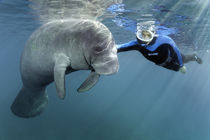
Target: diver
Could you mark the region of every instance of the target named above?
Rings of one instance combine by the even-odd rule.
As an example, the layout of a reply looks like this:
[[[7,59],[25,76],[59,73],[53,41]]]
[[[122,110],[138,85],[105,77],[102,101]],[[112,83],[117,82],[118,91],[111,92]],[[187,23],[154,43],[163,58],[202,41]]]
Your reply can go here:
[[[173,40],[173,39],[168,36],[155,34],[155,32],[154,31],[146,30],[141,30],[136,32],[136,40],[123,44],[117,46],[118,48],[118,52],[122,52],[126,51],[135,50],[139,51],[144,57],[150,61],[151,61],[158,65],[171,70],[178,71],[183,72],[181,73],[186,73],[186,66],[183,64],[191,61],[195,61],[199,64],[202,64],[202,59],[195,54],[188,54],[188,55],[181,53],[179,49]]]

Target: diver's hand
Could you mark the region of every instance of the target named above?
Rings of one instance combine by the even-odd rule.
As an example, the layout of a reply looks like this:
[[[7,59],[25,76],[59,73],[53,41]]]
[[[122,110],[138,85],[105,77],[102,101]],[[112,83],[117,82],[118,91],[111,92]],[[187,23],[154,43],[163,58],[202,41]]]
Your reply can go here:
[[[185,74],[187,69],[186,66],[182,66],[179,70],[181,73]]]

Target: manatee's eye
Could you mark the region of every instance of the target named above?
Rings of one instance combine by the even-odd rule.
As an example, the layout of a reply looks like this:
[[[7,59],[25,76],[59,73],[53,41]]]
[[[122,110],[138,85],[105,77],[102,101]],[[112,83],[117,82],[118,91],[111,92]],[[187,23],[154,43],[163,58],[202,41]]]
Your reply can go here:
[[[94,48],[93,46],[93,51],[96,53],[98,53],[104,50],[104,47],[99,46],[95,46]]]

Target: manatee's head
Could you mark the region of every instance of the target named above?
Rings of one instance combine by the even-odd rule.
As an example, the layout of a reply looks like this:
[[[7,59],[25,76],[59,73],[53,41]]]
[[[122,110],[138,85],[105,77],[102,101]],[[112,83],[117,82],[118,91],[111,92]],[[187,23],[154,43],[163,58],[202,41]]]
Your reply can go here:
[[[92,48],[91,59],[90,58],[91,65],[95,71],[99,74],[105,75],[114,74],[118,72],[119,66],[117,54],[117,48],[115,44],[115,43],[112,38],[108,38],[107,40],[104,40],[96,45],[96,46]]]
[[[85,39],[84,52],[86,60],[91,67],[99,74],[107,75],[116,73],[117,72],[119,67],[117,53],[117,48],[114,41],[112,34],[107,27],[103,24],[99,22],[87,20],[83,22],[84,25],[80,27],[83,27],[81,32],[83,32],[82,36],[80,33],[80,38],[84,37],[83,38],[84,41]]]

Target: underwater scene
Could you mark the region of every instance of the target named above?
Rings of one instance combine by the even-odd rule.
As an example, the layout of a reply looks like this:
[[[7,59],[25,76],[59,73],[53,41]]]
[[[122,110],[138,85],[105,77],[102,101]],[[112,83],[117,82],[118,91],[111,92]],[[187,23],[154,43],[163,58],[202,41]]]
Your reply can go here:
[[[210,140],[210,78],[209,74],[210,68],[210,18],[210,0],[0,0],[0,93],[0,140]],[[177,47],[175,53],[179,52],[177,58],[179,62],[183,61],[176,70],[167,68],[161,63],[155,64],[156,60],[150,59],[153,54],[144,54],[139,50],[132,49],[117,53],[116,47],[123,46],[126,42],[134,41],[134,46],[142,39],[135,35],[139,30],[143,30],[148,25],[152,39],[159,36],[166,36],[175,42]],[[51,57],[54,50],[71,56],[71,61],[66,60],[66,56],[58,55]],[[193,61],[184,64],[184,58],[182,54],[193,55]],[[69,36],[73,40],[69,40],[68,31],[76,31]],[[93,52],[88,49],[94,44],[95,46]],[[145,46],[152,46],[150,40]],[[68,43],[71,50],[65,48]],[[58,50],[59,45],[64,48]],[[75,46],[80,49],[74,50]],[[46,101],[39,100],[41,98]]]

